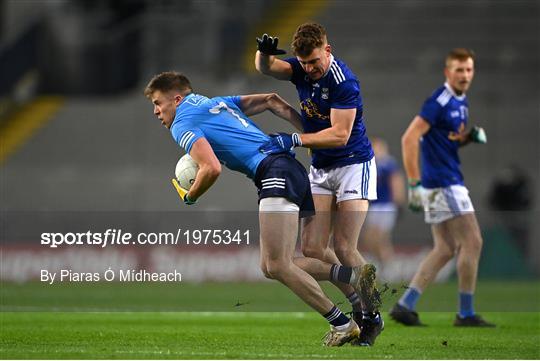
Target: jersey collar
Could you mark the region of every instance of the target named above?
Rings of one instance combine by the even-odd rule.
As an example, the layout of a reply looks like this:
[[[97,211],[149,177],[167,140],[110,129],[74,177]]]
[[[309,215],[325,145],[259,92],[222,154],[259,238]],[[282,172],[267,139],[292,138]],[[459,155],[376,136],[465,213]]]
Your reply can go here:
[[[466,94],[464,92],[462,95],[458,96],[452,88],[448,83],[449,82],[445,82],[444,85],[447,90],[451,93],[453,97],[455,97],[457,100],[462,101],[466,98]]]
[[[195,95],[195,93],[191,93],[186,96],[185,96],[181,102],[176,108],[175,112],[175,116],[172,125],[171,123],[171,128],[172,130],[172,126],[177,122],[180,121],[179,114],[180,111],[187,99]]]
[[[330,54],[330,60],[328,68],[321,78],[321,79],[327,76],[327,75],[330,71],[333,61],[334,63],[334,58],[333,54]]]

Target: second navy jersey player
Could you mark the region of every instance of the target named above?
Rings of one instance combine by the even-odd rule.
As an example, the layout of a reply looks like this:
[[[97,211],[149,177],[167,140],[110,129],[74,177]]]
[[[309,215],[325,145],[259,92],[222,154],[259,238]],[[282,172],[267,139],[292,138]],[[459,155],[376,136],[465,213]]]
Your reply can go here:
[[[369,161],[373,156],[373,151],[370,142],[366,135],[366,131],[363,121],[363,106],[359,82],[357,78],[344,62],[331,55],[329,68],[319,80],[313,81],[304,70],[296,58],[285,59],[292,67],[293,73],[290,80],[296,87],[300,100],[303,128],[306,133],[314,133],[331,127],[330,113],[332,108],[339,109],[347,109],[356,108],[356,114],[349,140],[345,146],[334,148],[312,149],[312,163],[315,168],[331,168]]]
[[[458,150],[460,146],[460,136],[465,130],[468,118],[468,105],[465,93],[458,96],[446,82],[442,87],[438,88],[424,103],[419,115],[430,124],[430,128],[421,141],[422,157],[422,185],[426,188],[446,187],[455,184],[463,185],[463,176],[460,170],[460,160],[458,154]]]

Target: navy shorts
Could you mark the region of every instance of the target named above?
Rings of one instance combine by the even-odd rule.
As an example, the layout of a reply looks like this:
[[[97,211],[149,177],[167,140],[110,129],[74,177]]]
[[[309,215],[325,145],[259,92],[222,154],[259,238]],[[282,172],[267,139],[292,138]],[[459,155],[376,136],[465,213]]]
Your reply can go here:
[[[283,197],[300,207],[300,217],[307,217],[315,214],[315,209],[311,191],[309,179],[306,170],[302,164],[289,154],[276,154],[267,156],[259,165],[255,175],[254,181],[258,191],[259,200],[272,197]]]

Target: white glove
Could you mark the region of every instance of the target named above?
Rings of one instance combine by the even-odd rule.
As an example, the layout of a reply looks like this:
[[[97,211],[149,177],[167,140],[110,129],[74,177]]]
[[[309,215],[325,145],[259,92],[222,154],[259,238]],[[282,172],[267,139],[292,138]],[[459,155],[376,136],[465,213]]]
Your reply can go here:
[[[418,212],[423,210],[423,195],[425,190],[418,180],[417,183],[413,185],[409,184],[408,189],[408,206],[413,212]]]
[[[469,138],[472,142],[476,143],[485,144],[487,143],[487,137],[485,132],[483,128],[478,126],[474,126],[471,130],[469,134]]]

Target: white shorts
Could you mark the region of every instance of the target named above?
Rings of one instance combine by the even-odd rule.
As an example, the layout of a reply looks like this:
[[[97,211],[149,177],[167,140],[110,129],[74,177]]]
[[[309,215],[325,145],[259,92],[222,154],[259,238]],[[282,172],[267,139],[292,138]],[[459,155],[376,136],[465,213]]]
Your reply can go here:
[[[383,231],[391,231],[395,224],[397,216],[397,206],[393,203],[376,203],[369,206],[369,209],[366,217],[365,224],[367,226],[373,226],[378,228]]]
[[[327,171],[323,169],[318,169],[311,166],[309,176],[312,194],[317,195],[335,195],[337,203],[348,200],[357,199],[362,199],[373,200],[377,199],[377,191],[376,187],[377,177],[377,173],[375,160],[373,157],[371,160],[363,163],[334,168]]]
[[[471,200],[467,188],[461,185],[452,185],[448,187],[442,188],[425,189],[423,196],[423,200],[425,215],[425,222],[431,224],[440,223],[458,216],[474,212],[474,208]]]

